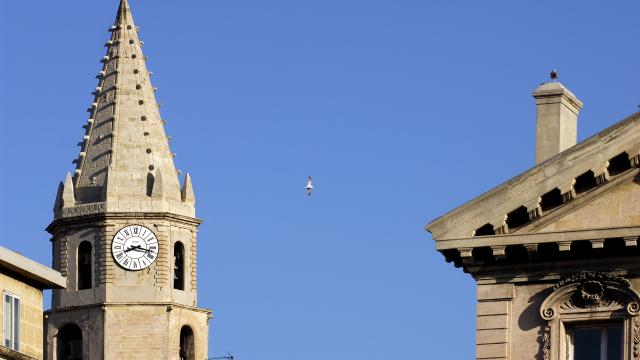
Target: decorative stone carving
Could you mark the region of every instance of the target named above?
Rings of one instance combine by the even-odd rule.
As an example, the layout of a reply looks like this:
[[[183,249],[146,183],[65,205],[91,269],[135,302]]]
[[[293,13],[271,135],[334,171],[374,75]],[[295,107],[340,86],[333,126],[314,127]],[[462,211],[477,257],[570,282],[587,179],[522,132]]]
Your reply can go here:
[[[607,160],[604,163],[597,166],[591,169],[594,174],[597,186],[609,181],[610,176],[609,173],[608,168],[610,164]]]
[[[98,202],[96,203],[91,203],[79,205],[67,208],[63,208],[60,217],[68,217],[86,215],[92,214],[101,213],[106,211],[106,207],[104,202]]]
[[[506,215],[502,215],[504,216],[500,216],[497,220],[491,222],[491,226],[492,225],[496,235],[501,235],[506,234],[508,233],[508,229],[507,220],[508,216]]]
[[[636,359],[640,359],[640,321],[636,320],[635,320],[633,324],[633,358]]]
[[[568,182],[560,185],[558,188],[560,190],[563,201],[563,203],[566,203],[570,201],[576,197],[576,194],[574,186],[577,180],[573,179]]]
[[[640,145],[637,145],[627,151],[628,157],[630,161],[632,167],[640,167]]]
[[[548,360],[557,359],[558,356],[564,356],[561,344],[552,342],[551,338],[556,339],[564,333],[562,324],[565,319],[589,321],[597,314],[598,319],[603,320],[610,318],[624,319],[625,324],[633,329],[631,336],[633,343],[633,360],[640,360],[640,321],[637,316],[640,312],[640,295],[633,290],[629,281],[622,277],[608,273],[589,271],[574,274],[558,282],[552,287],[552,291],[543,302],[540,308],[540,315],[546,322],[542,328],[540,341],[542,360]]]
[[[540,311],[541,317],[546,320],[551,320],[560,314],[590,311],[612,311],[624,309],[628,315],[634,316],[640,314],[640,296],[630,288],[629,280],[608,273],[596,272],[580,272],[560,281],[553,286],[553,291],[542,304]]]
[[[541,204],[542,198],[538,197],[536,198],[530,202],[524,205],[526,207],[530,222],[537,218],[542,216],[542,209]]]
[[[543,360],[550,360],[551,358],[551,351],[550,332],[551,330],[549,326],[545,326],[543,327],[542,336],[542,350]]]

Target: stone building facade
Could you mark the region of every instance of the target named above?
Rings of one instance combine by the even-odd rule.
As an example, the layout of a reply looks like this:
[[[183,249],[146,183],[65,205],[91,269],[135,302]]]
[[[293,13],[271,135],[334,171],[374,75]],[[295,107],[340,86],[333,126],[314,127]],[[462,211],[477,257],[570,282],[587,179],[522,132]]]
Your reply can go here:
[[[476,359],[543,360],[638,360],[640,356],[640,252],[638,245],[640,230],[640,113],[636,113],[576,145],[576,127],[582,103],[560,83],[554,81],[542,85],[533,93],[537,107],[536,166],[431,222],[427,227],[445,259],[471,275],[477,282]]]
[[[0,308],[0,319],[2,339],[0,346],[0,359],[20,360],[43,359],[43,289],[60,288],[66,287],[66,281],[58,272],[7,249],[0,246],[0,292],[2,296],[2,304]]]
[[[91,106],[74,172],[60,184],[54,207],[54,219],[47,229],[53,236],[53,267],[67,277],[67,288],[53,291],[51,310],[46,313],[46,359],[56,360],[103,359],[206,359],[208,351],[208,322],[212,311],[197,307],[197,229],[202,220],[195,217],[195,199],[190,176],[186,173],[181,185],[154,93],[138,33],[127,0],[121,0],[114,25],[109,30],[110,36],[105,45],[106,50]]]

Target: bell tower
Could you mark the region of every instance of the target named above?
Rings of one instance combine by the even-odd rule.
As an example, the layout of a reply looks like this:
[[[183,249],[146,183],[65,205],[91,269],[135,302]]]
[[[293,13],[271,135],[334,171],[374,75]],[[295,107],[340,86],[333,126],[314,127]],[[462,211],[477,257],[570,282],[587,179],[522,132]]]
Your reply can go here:
[[[54,219],[47,229],[52,235],[53,267],[67,277],[67,289],[52,291],[52,308],[46,315],[46,354],[50,360],[110,359],[206,359],[208,351],[208,321],[212,311],[197,307],[196,254],[197,227],[202,221],[195,217],[195,199],[190,176],[186,173],[181,185],[159,111],[138,34],[127,0],[121,0],[106,48],[89,112],[73,175],[69,174],[59,186],[54,208]]]

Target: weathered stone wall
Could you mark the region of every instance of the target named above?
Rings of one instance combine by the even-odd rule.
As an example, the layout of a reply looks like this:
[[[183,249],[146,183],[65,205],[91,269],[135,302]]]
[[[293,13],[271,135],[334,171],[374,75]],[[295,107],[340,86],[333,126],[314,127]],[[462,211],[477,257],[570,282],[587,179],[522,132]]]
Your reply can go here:
[[[56,353],[58,330],[68,323],[77,324],[83,332],[83,358],[94,360],[112,359],[127,360],[138,360],[142,359],[155,360],[177,360],[180,347],[180,331],[183,326],[188,326],[193,330],[195,341],[195,359],[206,359],[208,352],[208,325],[209,313],[204,310],[177,305],[157,304],[153,305],[137,304],[115,304],[105,306],[56,311],[48,315],[48,342],[46,346],[49,360],[57,360]]]
[[[603,228],[629,226],[637,226],[640,222],[640,182],[637,178],[633,181],[630,181],[607,193],[598,197],[580,208],[561,217],[547,226],[540,229],[541,232],[547,232],[578,229]]]
[[[192,221],[182,221],[158,215],[138,213],[101,218],[59,227],[54,237],[54,265],[68,273],[69,289],[53,290],[53,309],[48,316],[47,350],[51,360],[55,359],[58,329],[69,323],[77,324],[83,332],[83,352],[88,359],[176,359],[179,351],[179,339],[181,326],[187,325],[194,331],[197,360],[207,357],[208,329],[208,310],[196,309],[196,223]],[[117,265],[111,254],[111,241],[114,234],[122,228],[132,224],[139,224],[153,230],[159,241],[159,253],[155,263],[140,271],[128,271]],[[82,241],[90,241],[94,247],[94,288],[77,291],[77,249]],[[180,241],[184,247],[184,290],[173,289],[174,245]]]
[[[43,305],[43,298],[42,291],[29,285],[23,281],[16,279],[10,274],[0,272],[0,294],[7,292],[17,295],[20,299],[20,352],[38,359],[43,359],[43,321],[42,317]],[[3,308],[0,306],[0,326],[4,320]]]
[[[59,229],[53,241],[54,268],[67,276],[67,289],[53,290],[53,308],[70,307],[107,302],[173,302],[195,307],[197,298],[196,265],[196,241],[197,231],[194,224],[164,219],[146,219],[143,215],[139,217],[133,216],[105,221],[98,221],[88,226],[72,226]],[[111,254],[111,241],[116,232],[122,228],[132,224],[139,224],[153,230],[157,237],[160,246],[158,256],[155,262],[147,268],[140,271],[130,271],[123,269],[116,264]],[[84,241],[91,242],[93,250],[93,285],[91,289],[77,290],[77,247]],[[173,250],[177,241],[184,245],[184,264],[185,290],[173,290]]]
[[[514,288],[513,284],[490,284],[488,285],[478,285],[477,290],[477,310],[476,355],[477,359],[509,359],[509,322],[513,315],[511,303],[514,296]]]
[[[514,279],[510,282],[501,284],[489,283],[481,283],[477,285],[476,354],[476,358],[484,360],[492,359],[515,360],[544,360],[543,352],[545,329],[549,323],[540,316],[540,309],[544,300],[552,293],[554,284],[570,275],[571,271],[553,274],[550,267],[546,280],[527,281],[525,276]],[[640,278],[636,277],[635,273],[630,273],[622,276],[631,282],[631,289],[636,291],[640,290]],[[625,266],[620,264],[607,267],[599,267],[598,270],[612,271]],[[575,272],[590,270],[588,265],[576,267]],[[554,337],[548,341],[561,341]]]
[[[104,323],[104,310],[100,307],[88,307],[84,308],[78,308],[61,311],[56,311],[45,314],[47,330],[47,337],[45,347],[47,355],[45,359],[52,360],[57,359],[57,351],[59,330],[64,326],[68,324],[74,324],[78,326],[82,332],[82,349],[83,359],[104,359],[103,355]]]

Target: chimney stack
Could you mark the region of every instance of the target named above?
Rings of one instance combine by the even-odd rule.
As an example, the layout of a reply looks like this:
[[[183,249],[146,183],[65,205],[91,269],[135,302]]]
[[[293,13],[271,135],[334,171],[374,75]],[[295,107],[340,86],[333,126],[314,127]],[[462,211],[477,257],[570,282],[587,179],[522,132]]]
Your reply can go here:
[[[572,146],[576,144],[577,140],[577,121],[579,112],[584,104],[580,100],[560,83],[555,80],[557,76],[554,70],[551,77],[554,81],[540,85],[533,93],[536,103],[536,164],[539,164]]]

